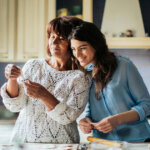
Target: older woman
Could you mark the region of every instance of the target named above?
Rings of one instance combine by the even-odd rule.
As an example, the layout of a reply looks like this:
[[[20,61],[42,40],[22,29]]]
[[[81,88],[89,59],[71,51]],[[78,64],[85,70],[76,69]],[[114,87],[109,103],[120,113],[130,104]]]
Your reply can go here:
[[[80,24],[83,21],[74,17],[61,17],[53,20],[48,24],[47,28],[48,42],[47,51],[49,55],[49,59],[33,59],[28,61],[24,66],[22,70],[18,67],[14,65],[7,65],[5,71],[5,75],[8,80],[4,85],[1,90],[4,104],[10,111],[15,112],[20,112],[14,129],[12,141],[17,140],[24,142],[51,143],[79,143],[79,136],[76,123],[76,119],[83,111],[87,101],[91,78],[78,70],[72,70],[72,64],[71,53],[68,42],[67,38],[73,27]],[[27,80],[22,81],[22,76]]]

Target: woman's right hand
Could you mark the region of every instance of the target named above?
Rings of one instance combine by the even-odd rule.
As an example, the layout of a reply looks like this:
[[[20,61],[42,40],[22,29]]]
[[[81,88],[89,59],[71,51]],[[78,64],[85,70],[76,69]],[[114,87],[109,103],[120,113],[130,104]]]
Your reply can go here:
[[[5,76],[9,81],[9,79],[12,80],[16,80],[21,74],[21,69],[17,66],[12,64],[8,64],[5,68]]]
[[[91,124],[92,122],[90,118],[87,117],[82,119],[79,121],[79,126],[83,133],[87,134],[91,133],[91,132],[93,129],[93,125]]]

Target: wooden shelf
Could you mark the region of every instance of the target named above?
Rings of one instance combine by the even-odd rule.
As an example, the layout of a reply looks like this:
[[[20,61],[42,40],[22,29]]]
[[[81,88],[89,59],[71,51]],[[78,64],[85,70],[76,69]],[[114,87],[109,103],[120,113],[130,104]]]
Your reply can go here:
[[[123,49],[150,49],[150,37],[119,37],[121,38],[117,37],[113,37],[115,38],[106,38],[107,43],[109,48],[114,49],[120,49],[118,48]]]

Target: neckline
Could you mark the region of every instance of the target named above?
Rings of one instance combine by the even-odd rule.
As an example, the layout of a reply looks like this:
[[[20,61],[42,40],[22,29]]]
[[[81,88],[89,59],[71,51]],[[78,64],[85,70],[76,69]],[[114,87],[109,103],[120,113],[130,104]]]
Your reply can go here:
[[[74,70],[63,70],[61,71],[54,68],[50,65],[48,64],[46,59],[43,58],[43,60],[46,66],[47,67],[57,72],[66,72],[70,71],[70,72]]]

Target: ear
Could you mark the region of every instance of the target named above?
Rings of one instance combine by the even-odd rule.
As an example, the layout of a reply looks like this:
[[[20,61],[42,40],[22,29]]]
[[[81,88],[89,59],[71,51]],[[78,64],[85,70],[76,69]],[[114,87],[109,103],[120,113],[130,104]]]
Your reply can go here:
[[[49,42],[47,45],[47,55],[50,56],[51,56],[49,45]]]

